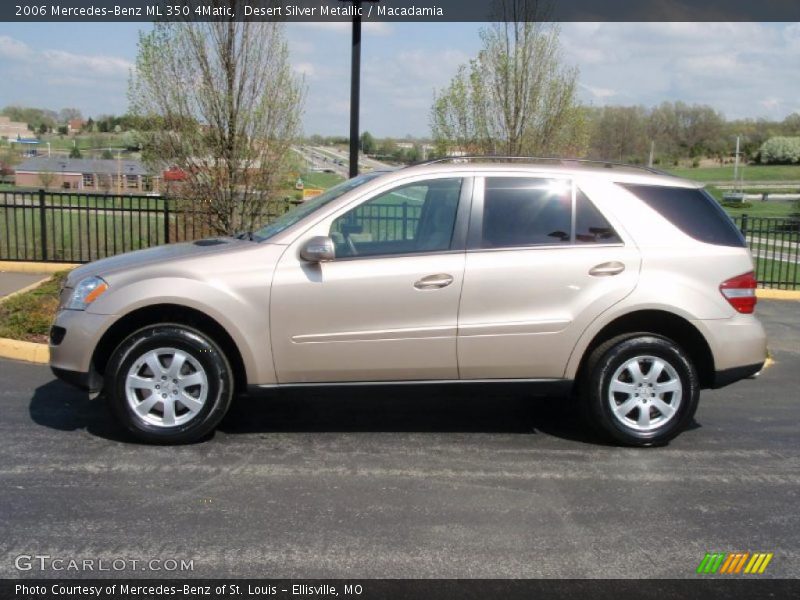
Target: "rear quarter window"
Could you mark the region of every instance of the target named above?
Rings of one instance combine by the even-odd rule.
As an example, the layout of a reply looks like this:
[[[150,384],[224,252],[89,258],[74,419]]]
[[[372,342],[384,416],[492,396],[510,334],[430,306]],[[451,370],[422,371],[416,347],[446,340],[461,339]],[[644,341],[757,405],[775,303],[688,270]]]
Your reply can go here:
[[[684,233],[699,241],[715,245],[737,247],[746,247],[746,241],[731,219],[714,198],[703,189],[620,183],[619,185],[630,192],[664,217]]]

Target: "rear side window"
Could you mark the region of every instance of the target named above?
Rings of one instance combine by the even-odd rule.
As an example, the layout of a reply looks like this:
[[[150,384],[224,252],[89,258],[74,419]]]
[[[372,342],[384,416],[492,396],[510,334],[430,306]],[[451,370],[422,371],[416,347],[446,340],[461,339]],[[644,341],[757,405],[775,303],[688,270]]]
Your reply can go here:
[[[576,244],[614,244],[623,242],[606,219],[582,191],[577,190],[576,197],[575,240]]]
[[[745,240],[730,218],[713,198],[705,190],[697,189],[634,184],[619,184],[659,213],[684,233],[701,242],[723,246],[746,247]]]
[[[482,247],[487,248],[519,247],[524,246],[570,243],[571,217],[571,185],[563,180],[525,178],[497,177],[486,179],[483,220]]]

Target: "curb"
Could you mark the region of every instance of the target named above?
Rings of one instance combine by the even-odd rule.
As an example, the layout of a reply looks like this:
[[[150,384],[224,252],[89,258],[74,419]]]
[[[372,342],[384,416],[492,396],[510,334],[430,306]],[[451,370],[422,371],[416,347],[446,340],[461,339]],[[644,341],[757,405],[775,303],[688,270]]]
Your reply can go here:
[[[4,358],[23,361],[40,364],[47,364],[49,361],[49,347],[45,344],[29,342],[4,338],[0,338],[0,358]]]
[[[0,271],[20,273],[35,273],[50,274],[65,270],[73,269],[81,265],[78,263],[52,263],[30,262],[0,261]]]
[[[797,291],[793,290],[768,289],[764,288],[758,288],[756,291],[757,298],[762,299],[781,300],[800,301],[800,290]]]

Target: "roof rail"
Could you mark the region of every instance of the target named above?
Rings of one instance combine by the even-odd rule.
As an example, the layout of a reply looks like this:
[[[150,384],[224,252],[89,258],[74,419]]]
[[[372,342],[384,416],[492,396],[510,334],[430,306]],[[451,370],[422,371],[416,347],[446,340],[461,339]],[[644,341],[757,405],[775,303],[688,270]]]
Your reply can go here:
[[[560,166],[572,167],[577,166],[593,166],[607,168],[624,168],[644,171],[655,174],[673,176],[669,173],[652,167],[640,165],[634,165],[620,162],[584,159],[556,157],[505,156],[497,155],[468,155],[464,156],[448,156],[415,163],[409,166],[417,166],[448,162],[484,162],[491,161],[510,162],[514,161],[549,164],[554,163]]]

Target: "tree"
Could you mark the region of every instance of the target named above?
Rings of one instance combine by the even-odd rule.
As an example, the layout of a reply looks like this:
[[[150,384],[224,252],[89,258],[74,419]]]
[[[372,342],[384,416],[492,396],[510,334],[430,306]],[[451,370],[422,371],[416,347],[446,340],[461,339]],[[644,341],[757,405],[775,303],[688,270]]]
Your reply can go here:
[[[69,154],[69,158],[75,159],[79,159],[82,158],[82,154],[80,150],[77,146],[73,146]]]
[[[55,173],[50,171],[42,171],[38,173],[38,178],[41,186],[46,189],[51,187],[55,179]]]
[[[69,121],[77,119],[82,121],[82,114],[80,110],[76,108],[64,108],[59,111],[59,121],[62,123],[69,123]]]
[[[771,138],[764,143],[760,150],[760,162],[766,164],[796,164],[800,163],[800,137],[782,137],[780,136]]]
[[[179,190],[182,196],[203,206],[210,216],[212,227],[222,235],[253,229],[263,222],[267,201],[276,197],[279,188],[287,178],[291,160],[290,146],[298,132],[305,84],[292,72],[282,23],[229,21],[200,23],[177,22],[156,24],[151,32],[140,35],[136,68],[131,80],[129,97],[133,115],[161,119],[164,127],[139,133],[144,160],[156,170],[169,163],[182,170],[188,177]],[[234,5],[240,0],[228,0]]]
[[[608,106],[591,111],[590,128],[591,133],[589,155],[592,159],[628,162],[641,162],[643,158],[649,151],[649,141],[647,135],[647,112],[643,107],[633,106]]]
[[[376,142],[373,136],[366,130],[360,137],[360,147],[361,151],[365,154],[374,154],[376,147]]]
[[[104,149],[101,155],[101,158],[105,160],[113,160],[114,157],[110,149]]]
[[[583,113],[577,103],[577,69],[563,65],[560,54],[559,29],[555,23],[545,21],[548,9],[535,0],[495,0],[499,19],[481,31],[482,48],[476,58],[461,66],[448,87],[435,94],[431,117],[433,136],[439,152],[498,153],[510,155],[526,155],[582,154],[587,141]]]

